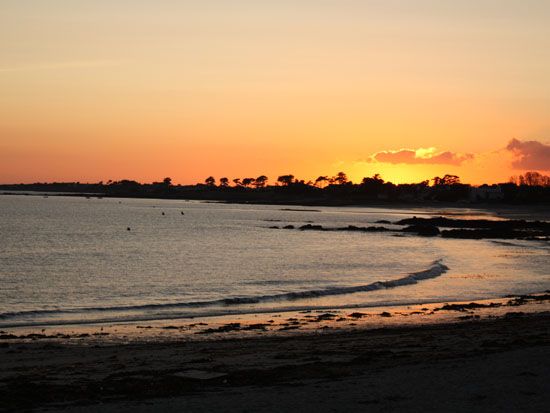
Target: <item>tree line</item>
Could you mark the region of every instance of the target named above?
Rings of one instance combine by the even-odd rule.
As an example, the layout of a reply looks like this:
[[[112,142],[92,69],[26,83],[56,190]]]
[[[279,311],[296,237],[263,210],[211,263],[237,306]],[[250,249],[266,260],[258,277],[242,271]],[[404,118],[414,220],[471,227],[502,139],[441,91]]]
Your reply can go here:
[[[323,188],[333,185],[354,185],[345,172],[339,172],[333,176],[322,175],[313,180],[308,181],[297,179],[293,174],[282,175],[278,176],[275,182],[277,186],[303,185]],[[258,177],[236,178],[231,180],[226,177],[221,177],[218,182],[213,176],[206,177],[204,184],[210,187],[218,186],[224,188],[232,186],[236,188],[264,188],[268,185],[269,178],[263,174]],[[537,172],[526,172],[525,174],[511,177],[508,182],[520,186],[533,186],[550,187],[550,177]],[[412,185],[429,186],[431,181],[433,186],[448,186],[462,184],[459,176],[450,174],[446,174],[442,177],[436,176],[430,180],[426,180],[415,184],[403,184],[406,185]],[[359,185],[381,184],[385,183],[380,174],[375,174],[371,177],[364,177]]]
[[[323,188],[333,185],[355,185],[352,181],[348,179],[347,173],[339,172],[334,176],[321,175],[314,180],[306,181],[302,179],[297,179],[293,174],[279,175],[275,182],[276,186],[304,185],[319,188]],[[218,182],[212,175],[208,177],[204,180],[204,184],[210,187],[214,187],[218,186],[224,188],[232,186],[236,188],[242,187],[245,188],[266,188],[269,178],[263,174],[256,178],[251,177],[230,179],[226,177],[221,177]],[[432,180],[434,186],[460,184],[460,178],[455,175],[447,174],[442,177],[434,177]],[[364,177],[359,185],[377,184],[385,183],[380,174],[376,174],[371,177]],[[425,180],[415,185],[429,186],[430,180]]]
[[[266,174],[256,177],[234,178],[222,177],[218,179],[212,176],[207,177],[203,182],[192,185],[175,185],[169,176],[158,182],[142,183],[128,179],[95,183],[87,183],[73,182],[0,185],[1,190],[60,192],[84,195],[95,195],[121,197],[191,199],[213,200],[233,202],[244,202],[294,204],[341,205],[352,204],[366,204],[374,202],[418,202],[435,201],[452,202],[465,201],[469,202],[544,203],[550,202],[550,177],[536,172],[529,172],[510,178],[509,182],[490,185],[473,186],[462,183],[459,175],[447,174],[419,182],[406,184],[396,184],[385,180],[378,174],[364,178],[358,183],[353,183],[343,171],[333,176],[323,175],[313,180],[298,179],[292,174],[279,175],[271,184]]]

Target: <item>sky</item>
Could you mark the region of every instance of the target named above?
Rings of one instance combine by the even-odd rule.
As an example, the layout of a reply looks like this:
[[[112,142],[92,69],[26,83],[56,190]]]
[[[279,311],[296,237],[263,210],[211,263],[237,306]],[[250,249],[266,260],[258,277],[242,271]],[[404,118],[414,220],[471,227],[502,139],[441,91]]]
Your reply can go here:
[[[274,0],[155,0],[1,0],[0,5],[0,183],[59,181],[91,182],[126,179],[149,182],[169,177],[178,184],[201,182],[207,177],[253,177],[266,174],[273,183],[278,175],[291,173],[306,180],[343,171],[354,181],[377,173],[394,182],[415,182],[452,172],[468,183],[501,182],[529,170],[550,174],[550,6],[549,0]]]

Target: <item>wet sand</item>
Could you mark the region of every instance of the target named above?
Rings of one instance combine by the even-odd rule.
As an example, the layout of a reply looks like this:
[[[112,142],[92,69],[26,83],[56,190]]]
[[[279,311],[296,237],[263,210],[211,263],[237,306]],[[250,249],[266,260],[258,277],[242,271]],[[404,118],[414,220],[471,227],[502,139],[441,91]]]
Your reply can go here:
[[[550,403],[550,295],[545,294],[484,301],[375,309],[362,309],[263,314],[125,325],[39,328],[34,330],[12,329],[0,333],[0,407],[7,411],[34,409],[73,411],[339,411],[359,410],[366,411],[544,411]]]

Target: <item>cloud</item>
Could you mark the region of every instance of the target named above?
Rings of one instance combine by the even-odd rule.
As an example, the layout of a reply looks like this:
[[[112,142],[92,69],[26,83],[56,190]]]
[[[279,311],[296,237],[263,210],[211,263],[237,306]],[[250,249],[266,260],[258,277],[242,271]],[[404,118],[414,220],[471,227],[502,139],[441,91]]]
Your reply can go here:
[[[436,148],[405,149],[401,149],[396,151],[381,151],[370,156],[370,162],[377,162],[395,164],[431,164],[460,165],[464,162],[474,158],[474,154],[461,154],[448,151],[441,152],[437,152]]]
[[[512,139],[508,144],[506,149],[515,155],[515,159],[512,163],[512,167],[516,169],[522,169],[541,170],[546,171],[550,170],[550,145],[535,141],[521,141],[517,139]]]

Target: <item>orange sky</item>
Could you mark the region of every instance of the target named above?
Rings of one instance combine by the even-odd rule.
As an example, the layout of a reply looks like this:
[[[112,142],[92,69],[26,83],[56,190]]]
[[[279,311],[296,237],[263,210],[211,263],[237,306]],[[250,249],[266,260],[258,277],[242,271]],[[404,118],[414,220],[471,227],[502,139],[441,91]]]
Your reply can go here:
[[[541,1],[361,0],[198,1],[144,0],[80,1],[76,0],[22,1],[3,0],[0,6],[0,182],[135,180],[154,181],[170,175],[175,183],[195,183],[210,175],[238,177],[292,173],[306,180],[344,170],[354,180],[377,173],[394,182],[416,181],[452,172],[473,183],[503,181],[528,169],[550,172],[550,76],[550,3]],[[376,152],[414,150],[421,158],[394,163],[376,161]],[[428,160],[442,152],[448,152],[463,162],[439,163]],[[542,143],[506,149],[512,138]]]

